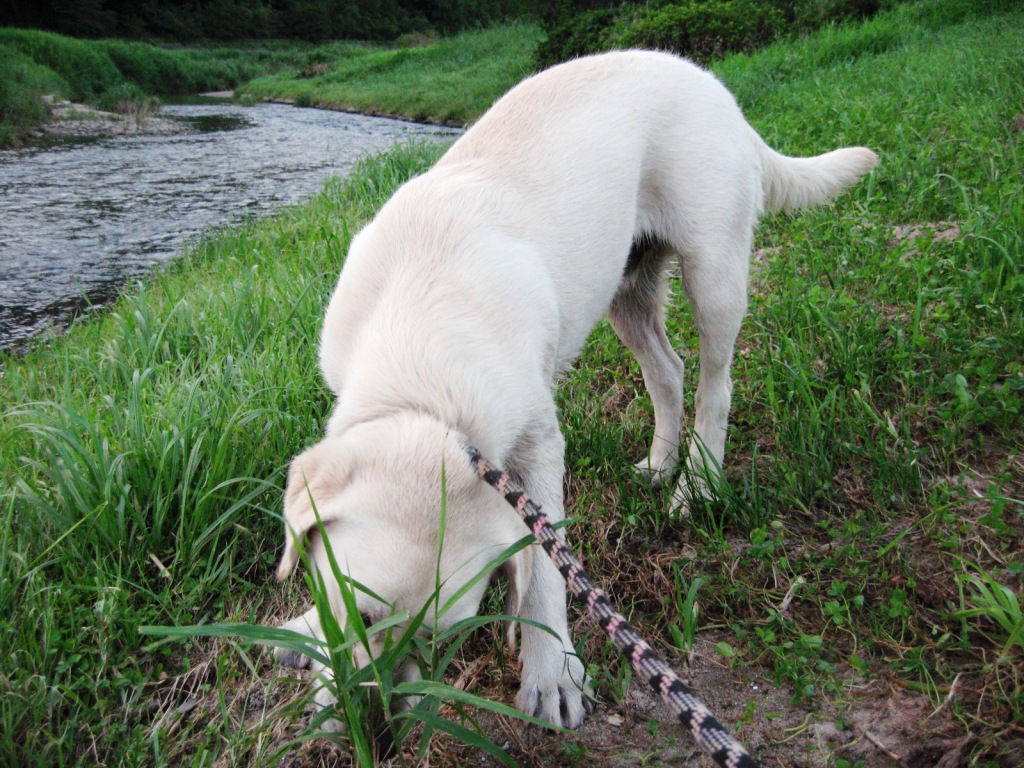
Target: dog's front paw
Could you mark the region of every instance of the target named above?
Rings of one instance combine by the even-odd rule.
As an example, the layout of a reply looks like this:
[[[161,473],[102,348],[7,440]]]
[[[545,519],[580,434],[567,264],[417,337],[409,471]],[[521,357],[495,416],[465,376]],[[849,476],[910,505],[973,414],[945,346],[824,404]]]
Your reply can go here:
[[[311,644],[318,644],[322,639],[318,615],[315,608],[304,614],[281,625],[279,629],[297,633],[311,640]],[[309,669],[312,665],[312,659],[300,651],[282,647],[274,647],[272,651],[274,657],[281,665],[297,669]]]
[[[334,693],[334,687],[329,674],[322,671],[317,676],[312,704],[313,713],[320,713],[327,709],[336,714],[337,699]],[[320,722],[318,730],[324,733],[334,733],[343,734],[347,732],[347,728],[344,722],[336,717],[328,717]]]
[[[516,697],[516,707],[526,714],[564,728],[574,729],[580,726],[589,712],[593,710],[591,689],[588,681],[583,680],[582,667],[577,675],[567,674],[560,678],[535,681],[524,680]]]
[[[296,669],[309,669],[312,664],[312,659],[308,656],[298,651],[277,647],[275,647],[272,652],[277,662],[283,666]]]

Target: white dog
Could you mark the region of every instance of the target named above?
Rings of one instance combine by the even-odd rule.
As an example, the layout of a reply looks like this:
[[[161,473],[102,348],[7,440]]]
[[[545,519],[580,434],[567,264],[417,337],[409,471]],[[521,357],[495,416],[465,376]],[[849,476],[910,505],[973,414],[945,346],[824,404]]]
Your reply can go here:
[[[701,344],[695,425],[684,477],[706,476],[722,463],[731,391],[730,358],[746,307],[749,256],[758,215],[765,209],[795,208],[828,201],[875,165],[877,157],[866,148],[849,148],[799,160],[777,154],[747,124],[733,98],[715,77],[684,60],[662,53],[629,51],[578,59],[531,77],[505,95],[428,172],[404,185],[353,241],[326,316],[320,347],[323,375],[338,399],[323,441],[293,460],[285,502],[287,544],[277,576],[287,577],[299,558],[295,537],[308,536],[312,563],[325,575],[339,621],[347,620],[318,534],[314,503],[340,566],[386,602],[357,594],[360,611],[372,623],[394,610],[419,611],[442,578],[441,604],[527,530],[506,501],[473,475],[465,450],[466,442],[517,477],[554,522],[563,518],[563,446],[552,391],[603,314],[638,359],[655,411],[654,440],[642,467],[660,480],[676,468],[683,413],[683,367],[664,332],[667,260],[677,253]],[[531,546],[511,561],[513,611],[554,631],[522,626],[520,710],[557,725],[577,727],[584,719],[587,687],[568,632],[563,581],[554,566]],[[437,622],[443,627],[476,613],[484,589],[483,579]],[[442,465],[446,476],[447,526],[438,560]],[[319,636],[313,610],[284,626]],[[677,499],[701,491],[679,485]]]

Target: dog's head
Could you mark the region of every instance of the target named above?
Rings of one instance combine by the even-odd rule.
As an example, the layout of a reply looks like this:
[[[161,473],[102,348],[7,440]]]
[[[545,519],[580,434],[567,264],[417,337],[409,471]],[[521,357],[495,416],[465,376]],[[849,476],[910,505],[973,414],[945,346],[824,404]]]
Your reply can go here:
[[[441,606],[528,532],[514,511],[474,473],[461,436],[429,417],[404,413],[354,426],[338,437],[329,437],[296,457],[290,467],[284,505],[286,544],[276,576],[283,580],[295,569],[304,541],[310,564],[323,576],[335,617],[344,625],[348,617],[321,533],[321,526],[340,571],[367,591],[354,589],[355,603],[367,626],[387,617],[393,611],[415,615],[426,605]],[[476,614],[488,579],[485,575],[441,615],[427,614],[426,624],[442,629]],[[511,577],[510,597],[514,601],[530,578],[531,547],[515,555],[502,567]],[[365,652],[359,652],[356,660],[366,664]]]

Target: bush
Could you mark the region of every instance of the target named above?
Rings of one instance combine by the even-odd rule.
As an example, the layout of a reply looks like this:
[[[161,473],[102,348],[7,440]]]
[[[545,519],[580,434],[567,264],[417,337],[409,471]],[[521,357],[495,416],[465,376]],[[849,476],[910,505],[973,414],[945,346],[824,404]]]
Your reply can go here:
[[[132,83],[125,82],[105,92],[95,102],[97,108],[106,111],[121,114],[129,114],[150,113],[158,103],[156,99],[150,96],[138,86]]]
[[[895,4],[895,0],[768,0],[770,4],[782,12],[788,27],[795,30],[813,30],[828,24],[871,17],[885,6]]]
[[[599,9],[574,15],[564,16],[547,30],[547,39],[538,46],[536,57],[538,69],[542,69],[576,57],[604,51],[611,48],[610,40],[613,36],[619,15],[619,10]]]
[[[782,12],[764,3],[726,0],[708,0],[639,12],[629,26],[615,38],[616,47],[667,50],[705,62],[731,52],[751,51],[769,44],[783,31],[784,20]]]

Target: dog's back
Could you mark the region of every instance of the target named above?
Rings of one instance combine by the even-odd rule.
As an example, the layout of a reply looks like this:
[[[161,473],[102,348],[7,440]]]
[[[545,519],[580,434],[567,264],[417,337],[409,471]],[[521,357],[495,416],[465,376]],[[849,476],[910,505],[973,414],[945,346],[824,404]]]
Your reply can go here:
[[[841,150],[819,158],[793,160],[773,152],[747,124],[733,97],[713,75],[673,55],[641,51],[626,51],[579,59],[538,74],[511,90],[449,150],[431,171],[402,188],[368,229],[387,230],[388,244],[374,244],[371,271],[413,270],[419,283],[437,288],[436,308],[448,300],[452,284],[424,277],[449,267],[495,283],[495,289],[508,287],[507,277],[496,260],[508,249],[486,249],[480,237],[502,237],[519,244],[520,265],[511,277],[522,282],[519,295],[543,312],[543,300],[553,297],[557,304],[556,370],[569,365],[618,290],[633,242],[650,235],[683,254],[704,252],[710,243],[738,235],[732,249],[746,261],[753,226],[763,208],[795,207],[826,201],[875,163],[868,150]],[[361,261],[360,248],[354,247],[349,261]],[[491,307],[504,296],[490,294]]]

